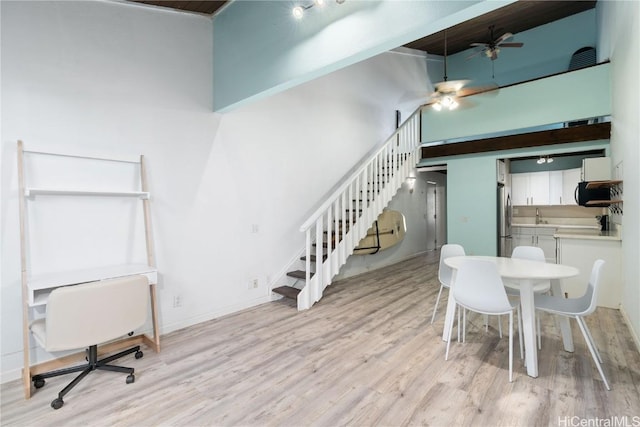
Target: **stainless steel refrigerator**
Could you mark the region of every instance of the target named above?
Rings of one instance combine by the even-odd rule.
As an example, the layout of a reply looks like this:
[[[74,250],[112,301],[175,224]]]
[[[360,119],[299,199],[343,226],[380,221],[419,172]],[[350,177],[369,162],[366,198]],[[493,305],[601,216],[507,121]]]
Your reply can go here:
[[[497,231],[498,249],[498,256],[510,257],[512,252],[512,232],[511,228],[512,214],[512,210],[510,192],[510,188],[499,182],[497,190],[497,211],[498,215],[497,220],[498,227]]]

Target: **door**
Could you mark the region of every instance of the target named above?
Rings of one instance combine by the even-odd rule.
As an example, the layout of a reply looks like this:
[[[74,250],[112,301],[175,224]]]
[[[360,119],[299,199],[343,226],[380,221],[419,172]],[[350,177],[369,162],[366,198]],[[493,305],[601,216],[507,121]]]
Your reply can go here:
[[[426,214],[427,236],[427,250],[435,250],[437,247],[438,238],[437,231],[438,209],[437,184],[433,181],[427,181],[427,195],[426,199],[427,205]]]

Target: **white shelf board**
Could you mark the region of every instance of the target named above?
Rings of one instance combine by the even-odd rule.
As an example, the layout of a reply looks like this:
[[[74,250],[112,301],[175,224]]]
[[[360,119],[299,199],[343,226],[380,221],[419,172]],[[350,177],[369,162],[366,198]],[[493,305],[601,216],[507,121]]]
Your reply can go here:
[[[151,193],[147,192],[119,191],[96,191],[74,190],[53,189],[33,188],[27,188],[25,191],[25,197],[31,197],[39,195],[52,196],[59,195],[82,196],[95,196],[118,197],[135,197],[143,199],[148,199]]]
[[[29,290],[32,292],[38,290],[83,283],[120,277],[142,274],[150,275],[150,283],[156,283],[157,268],[142,264],[127,264],[123,265],[95,268],[42,274],[31,276],[27,281]]]

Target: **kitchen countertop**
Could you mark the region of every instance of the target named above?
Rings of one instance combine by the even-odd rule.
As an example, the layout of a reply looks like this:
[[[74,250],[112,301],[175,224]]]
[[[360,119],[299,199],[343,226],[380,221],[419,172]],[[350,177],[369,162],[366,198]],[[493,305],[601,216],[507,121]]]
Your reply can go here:
[[[511,226],[514,227],[520,227],[543,228],[547,228],[570,229],[575,229],[580,230],[578,229],[589,230],[595,230],[599,231],[600,227],[596,225],[577,225],[561,224],[541,223],[537,224],[527,223],[512,223]]]
[[[558,229],[554,236],[555,238],[572,239],[599,240],[621,241],[620,233],[616,230],[602,231],[581,231],[573,229],[566,229],[566,227],[561,228],[563,229]]]
[[[541,223],[537,224],[529,223],[513,223],[511,227],[544,228],[556,228],[553,238],[574,239],[598,240],[621,241],[620,233],[616,230],[600,231],[600,227],[596,225],[577,224],[561,224]]]

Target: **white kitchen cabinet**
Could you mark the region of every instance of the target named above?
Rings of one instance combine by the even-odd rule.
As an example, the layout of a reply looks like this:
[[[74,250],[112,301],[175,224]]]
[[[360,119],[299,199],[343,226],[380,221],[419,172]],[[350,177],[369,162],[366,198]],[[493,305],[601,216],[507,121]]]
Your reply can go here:
[[[550,204],[549,195],[549,188],[550,176],[549,172],[535,172],[529,174],[530,178],[529,189],[531,205],[546,205]]]
[[[536,228],[536,242],[535,246],[539,247],[544,250],[545,258],[548,263],[556,263],[557,259],[556,248],[556,240],[554,237],[556,230],[555,228]]]
[[[514,206],[527,205],[575,205],[574,191],[579,182],[581,170],[580,168],[566,170],[512,174],[512,200]]]
[[[562,197],[561,204],[566,205],[576,205],[575,196],[575,190],[578,185],[580,181],[581,169],[576,167],[575,169],[562,170]]]
[[[579,275],[575,277],[564,279],[562,285],[563,291],[571,298],[581,297],[585,292],[594,261],[602,258],[605,262],[603,267],[600,287],[597,297],[597,305],[599,306],[618,309],[621,303],[622,293],[621,240],[610,240],[594,238],[560,238],[558,240],[558,263],[572,266],[579,269]]]
[[[549,205],[549,172],[534,172],[532,173],[521,173],[512,175],[512,202],[514,206],[519,205]]]
[[[544,252],[546,261],[550,263],[556,263],[556,240],[554,236],[557,228],[535,226],[537,227],[513,227],[512,231],[513,247],[520,246],[531,246],[540,247]]]
[[[559,170],[560,171],[553,171],[549,172],[549,205],[563,205],[563,171]]]
[[[529,204],[529,178],[527,173],[519,173],[517,174],[512,174],[511,179],[511,197],[513,206],[520,206]]]

